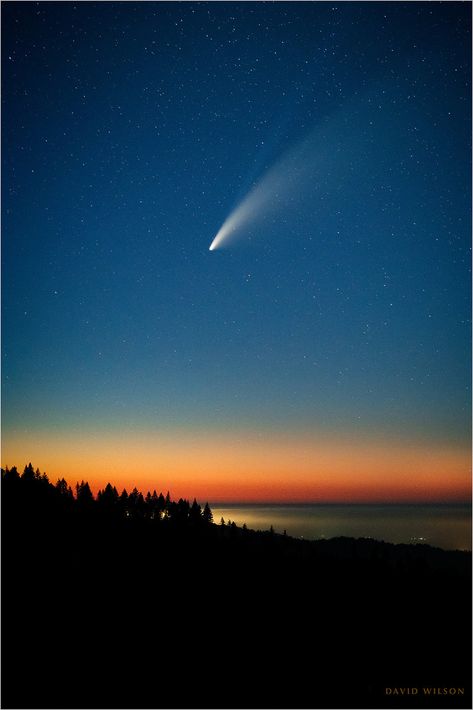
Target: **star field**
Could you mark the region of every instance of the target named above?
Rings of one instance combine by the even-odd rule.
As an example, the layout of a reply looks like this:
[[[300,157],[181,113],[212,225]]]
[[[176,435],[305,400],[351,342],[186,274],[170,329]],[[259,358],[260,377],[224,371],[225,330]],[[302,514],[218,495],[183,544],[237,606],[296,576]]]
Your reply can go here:
[[[470,6],[466,3],[126,3],[3,2],[3,415],[5,436],[40,431],[203,429],[209,431],[336,431],[356,435],[450,442],[467,447],[470,435]],[[209,244],[232,209],[287,149],[317,134],[310,180],[286,208],[247,230],[235,246],[209,253]]]

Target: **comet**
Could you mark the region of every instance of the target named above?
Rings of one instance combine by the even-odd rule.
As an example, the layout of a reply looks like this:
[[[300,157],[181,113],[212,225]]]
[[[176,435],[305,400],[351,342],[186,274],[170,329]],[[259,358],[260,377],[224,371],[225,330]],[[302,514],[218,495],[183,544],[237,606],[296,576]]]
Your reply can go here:
[[[302,210],[306,214],[312,213],[314,222],[317,218],[318,208],[322,208],[330,192],[339,191],[355,180],[360,169],[381,154],[386,142],[386,125],[380,124],[380,128],[372,121],[365,125],[359,120],[354,122],[351,117],[359,114],[360,105],[369,97],[368,92],[363,100],[358,96],[319,123],[311,132],[281,155],[250,189],[242,200],[227,217],[212,240],[209,250],[214,251],[230,244],[234,240],[251,231],[260,223],[264,230],[264,223],[270,216],[274,220],[279,213],[288,216]]]
[[[235,210],[229,216],[220,228],[213,240],[209,248],[210,252],[221,246],[225,242],[227,242],[241,230],[245,225],[256,219],[261,212],[268,200],[269,195],[264,191],[264,184],[260,184],[255,186]]]
[[[312,165],[311,160],[307,158],[307,140],[300,143],[278,160],[276,164],[265,173],[262,177],[250,190],[239,205],[231,212],[218,231],[208,249],[213,251],[231,242],[236,237],[240,235],[245,227],[249,227],[288,206],[291,198],[301,185]]]

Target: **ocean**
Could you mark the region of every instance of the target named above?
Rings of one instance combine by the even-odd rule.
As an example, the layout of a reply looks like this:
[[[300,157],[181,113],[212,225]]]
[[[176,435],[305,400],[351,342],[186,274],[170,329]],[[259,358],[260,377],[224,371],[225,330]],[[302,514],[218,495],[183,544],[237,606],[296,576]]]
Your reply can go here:
[[[239,527],[245,523],[249,528],[257,530],[269,530],[272,525],[274,531],[305,539],[327,539],[338,536],[365,537],[395,543],[427,544],[445,549],[472,550],[471,504],[445,504],[441,505],[423,504],[382,505],[372,504],[316,504],[270,504],[216,504],[211,506],[215,522],[219,523],[221,519],[234,521]]]

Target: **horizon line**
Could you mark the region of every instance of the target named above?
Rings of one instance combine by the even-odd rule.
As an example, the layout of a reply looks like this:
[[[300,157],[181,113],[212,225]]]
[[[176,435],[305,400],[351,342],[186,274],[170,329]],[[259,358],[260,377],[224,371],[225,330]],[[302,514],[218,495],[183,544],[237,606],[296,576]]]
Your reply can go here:
[[[231,497],[218,497],[218,492],[210,486],[210,491],[182,491],[183,486],[192,489],[190,482],[168,482],[164,486],[156,481],[140,481],[138,475],[134,480],[113,482],[113,476],[98,482],[84,470],[85,476],[71,476],[66,472],[52,475],[35,467],[41,473],[47,475],[50,482],[54,485],[54,479],[64,478],[73,491],[80,479],[89,483],[94,496],[108,484],[117,489],[130,490],[136,488],[144,495],[159,488],[162,495],[166,490],[176,498],[205,500],[214,507],[266,507],[275,506],[279,507],[298,506],[400,506],[473,506],[471,485],[456,492],[431,498],[419,495],[420,491],[412,497],[405,496],[395,497],[386,496],[387,491],[373,492],[367,496],[366,486],[361,486],[358,493],[352,488],[343,499],[341,490],[336,497],[313,498],[315,491],[307,491],[309,497],[301,499],[301,492],[296,490],[294,499],[289,490],[281,491],[282,498],[267,498],[254,495],[253,491],[247,491],[248,497],[236,497],[237,490],[225,492]],[[16,468],[21,477],[23,468],[13,465],[9,466],[6,462],[2,466],[2,474],[7,469]],[[32,464],[31,460],[25,467]],[[235,485],[235,490],[240,486]]]
[[[350,505],[423,505],[427,506],[436,505],[468,505],[473,506],[473,500],[467,500],[401,500],[389,501],[381,500],[361,500],[351,501],[329,500],[318,500],[304,501],[296,500],[292,501],[286,500],[282,501],[278,500],[248,501],[243,500],[233,501],[215,501],[209,500],[209,505],[230,507],[231,506],[300,506],[327,505],[339,506]]]

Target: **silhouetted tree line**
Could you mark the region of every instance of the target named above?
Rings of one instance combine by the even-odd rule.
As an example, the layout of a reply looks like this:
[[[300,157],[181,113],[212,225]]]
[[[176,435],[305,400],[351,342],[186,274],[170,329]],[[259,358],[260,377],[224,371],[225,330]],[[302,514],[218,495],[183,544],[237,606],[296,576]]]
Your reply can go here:
[[[441,550],[424,545],[394,545],[374,540],[344,538],[316,541],[302,540],[272,531],[254,531],[222,519],[213,524],[211,507],[150,490],[144,495],[137,489],[119,492],[110,482],[94,496],[86,480],[71,487],[64,477],[52,484],[46,475],[28,463],[21,475],[15,467],[2,471],[2,707],[19,708],[312,708],[375,708],[392,706],[383,688],[398,683],[465,686],[465,697],[456,700],[456,707],[471,707],[471,555],[465,552]]]
[[[58,479],[55,485],[51,483],[46,473],[42,473],[29,462],[20,476],[16,466],[2,470],[2,479],[5,484],[20,493],[24,493],[27,499],[34,495],[47,498],[52,501],[55,499],[64,505],[88,512],[94,511],[107,515],[130,519],[161,521],[198,526],[212,524],[213,514],[207,501],[203,507],[194,499],[191,505],[187,499],[180,498],[176,501],[171,500],[169,490],[166,494],[148,491],[145,496],[135,486],[129,494],[125,488],[121,493],[109,483],[94,496],[88,482],[83,480],[75,485],[75,496],[71,487],[64,478]]]

